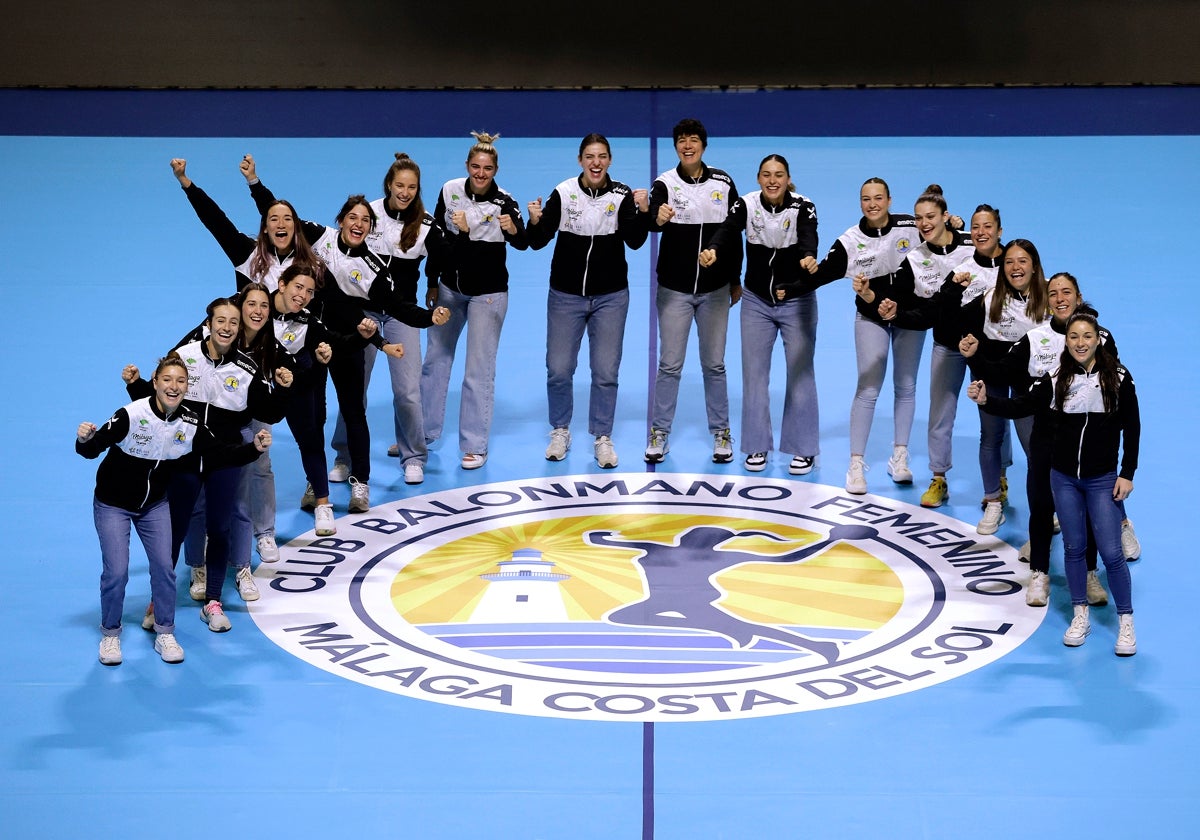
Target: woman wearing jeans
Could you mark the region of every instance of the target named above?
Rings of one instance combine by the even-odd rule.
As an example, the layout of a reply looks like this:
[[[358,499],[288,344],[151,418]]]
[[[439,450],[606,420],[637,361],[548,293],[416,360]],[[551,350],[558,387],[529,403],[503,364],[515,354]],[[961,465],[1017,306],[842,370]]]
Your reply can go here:
[[[1003,416],[1021,416],[1034,410],[1045,411],[1054,431],[1050,481],[1064,541],[1065,568],[1075,615],[1062,640],[1069,646],[1081,646],[1091,631],[1086,586],[1086,553],[1088,524],[1092,526],[1116,607],[1119,624],[1115,653],[1125,657],[1136,653],[1131,581],[1121,543],[1122,503],[1131,493],[1139,455],[1140,419],[1137,396],[1132,376],[1104,346],[1101,331],[1093,315],[1078,312],[1067,322],[1065,346],[1057,372],[1040,377],[1026,397],[1012,400],[989,396],[982,380],[971,383],[968,393],[985,411]]]
[[[745,469],[754,473],[765,469],[774,441],[771,425],[769,384],[771,361],[776,339],[782,338],[786,365],[786,383],[779,449],[792,455],[788,473],[798,475],[810,473],[819,450],[819,419],[814,367],[817,315],[816,293],[788,296],[784,286],[795,281],[803,266],[814,265],[818,243],[816,207],[809,199],[795,192],[786,158],[772,153],[760,162],[757,178],[760,190],[740,196],[700,257],[700,265],[711,265],[727,254],[730,244],[746,234],[745,291],[740,305],[743,391],[741,442]]]
[[[536,250],[544,247],[558,234],[551,265],[547,306],[547,390],[551,431],[545,459],[558,462],[565,458],[571,439],[569,427],[573,411],[573,378],[584,332],[588,334],[591,377],[588,430],[594,439],[594,457],[601,468],[615,468],[619,462],[611,439],[618,391],[618,378],[629,299],[626,247],[639,249],[648,236],[648,192],[633,188],[607,177],[612,158],[610,144],[604,136],[593,132],[581,140],[579,158],[582,174],[559,183],[543,205],[540,197],[528,204],[529,224],[527,228],[530,247]]]

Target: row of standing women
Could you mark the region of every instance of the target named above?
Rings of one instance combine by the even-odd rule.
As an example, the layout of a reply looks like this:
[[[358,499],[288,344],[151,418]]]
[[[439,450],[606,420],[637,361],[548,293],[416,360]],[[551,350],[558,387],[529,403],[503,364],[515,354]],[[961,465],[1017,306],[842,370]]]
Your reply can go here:
[[[243,354],[239,370],[249,374],[234,412],[241,439],[259,442],[271,423],[285,416],[297,442],[308,483],[301,506],[314,511],[318,536],[335,533],[328,481],[349,481],[351,513],[369,510],[370,440],[365,408],[366,388],[378,349],[388,356],[393,389],[395,446],[407,484],[422,482],[428,447],[442,435],[450,371],[463,329],[468,335],[458,423],[463,469],[485,464],[493,410],[496,352],[507,309],[506,247],[543,249],[556,237],[547,300],[547,392],[551,432],[545,458],[562,461],[571,443],[573,379],[583,334],[589,337],[591,380],[588,425],[599,467],[617,467],[612,431],[629,291],[625,248],[639,248],[651,230],[661,234],[656,296],[660,349],[646,462],[657,463],[666,457],[691,323],[696,322],[714,463],[733,460],[724,359],[729,308],[742,300],[743,442],[746,470],[763,470],[774,447],[769,394],[770,356],[780,336],[788,366],[780,449],[792,454],[789,473],[807,474],[819,453],[817,396],[813,367],[817,313],[815,288],[842,277],[854,278],[859,379],[851,414],[850,493],[866,493],[864,452],[889,355],[894,356],[895,436],[888,471],[896,483],[912,483],[907,448],[914,412],[916,371],[927,329],[934,331],[929,444],[933,480],[921,503],[933,507],[946,501],[953,418],[972,348],[963,336],[1013,344],[1037,321],[1035,303],[1019,318],[1033,275],[1027,268],[999,271],[1012,245],[1001,248],[999,212],[982,204],[972,219],[969,239],[953,229],[941,190],[931,189],[916,202],[915,217],[891,214],[887,184],[869,179],[859,196],[864,217],[817,263],[817,208],[794,190],[786,158],[770,154],[759,166],[757,191],[739,197],[730,175],[703,162],[708,133],[697,120],[683,120],[672,130],[679,165],[659,176],[649,193],[610,179],[611,149],[603,135],[587,135],[578,149],[581,173],[528,205],[528,228],[514,199],[494,183],[499,163],[493,136],[478,134],[466,160],[467,175],[444,184],[433,215],[423,208],[418,165],[402,153],[386,172],[383,199],[350,196],[336,217],[337,228],[306,221],[264,185],[249,154],[240,165],[262,218],[257,238],[244,235],[187,175],[185,160],[172,160],[172,168],[194,209],[234,265],[239,300],[214,302],[204,326],[185,340],[190,399],[205,424],[227,395],[205,391],[191,364],[197,356],[218,367],[229,353],[211,342],[231,340]],[[171,480],[172,570],[191,520],[191,592],[211,630],[230,628],[219,601],[227,564],[235,563],[239,591],[247,601],[259,597],[249,570],[251,531],[263,561],[275,561],[273,478],[265,451],[252,468],[176,469]],[[994,533],[1001,519],[1003,424],[986,425],[979,453],[986,488],[980,533]],[[334,464],[328,471],[323,437],[326,367],[339,397]],[[998,305],[1003,316],[970,323],[975,311],[996,300],[995,288],[1017,290]],[[157,379],[148,385],[126,369],[132,395],[157,401]],[[1034,564],[1035,582],[1045,552],[1040,505]],[[165,625],[157,597],[142,626],[161,630]],[[422,260],[428,284],[424,309],[417,302]],[[423,365],[417,330],[431,327]],[[104,639],[119,638],[107,608]],[[234,532],[221,532],[233,512]]]

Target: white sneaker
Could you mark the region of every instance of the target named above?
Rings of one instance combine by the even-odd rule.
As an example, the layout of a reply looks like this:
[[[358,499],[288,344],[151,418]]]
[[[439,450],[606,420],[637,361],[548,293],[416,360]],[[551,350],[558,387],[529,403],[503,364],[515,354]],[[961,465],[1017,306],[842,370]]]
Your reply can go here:
[[[991,535],[996,533],[1000,525],[1005,522],[1002,503],[999,499],[985,501],[984,514],[977,526],[977,533],[981,535]]]
[[[669,451],[669,432],[652,428],[650,432],[648,443],[644,456],[645,463],[660,463]]]
[[[120,640],[119,636],[108,636],[106,635],[102,637],[99,648],[99,660],[102,664],[109,665],[119,665],[122,661],[122,656]]]
[[[759,472],[765,470],[767,464],[768,454],[765,452],[758,452],[747,455],[745,459],[744,464],[744,468],[750,472]]]
[[[270,563],[277,562],[280,558],[279,550],[274,535],[268,534],[264,534],[258,538],[256,544],[258,555],[263,562]]]
[[[1026,593],[1026,605],[1033,607],[1044,607],[1048,604],[1050,585],[1049,575],[1044,572],[1036,571],[1031,574],[1030,581]]]
[[[1028,539],[1018,551],[1018,558],[1020,562],[1029,563],[1031,555],[1031,543]]]
[[[350,476],[349,481],[351,488],[351,496],[348,507],[349,513],[361,513],[369,511],[370,507],[369,485],[361,482]]]
[[[846,491],[852,494],[861,495],[867,493],[868,488],[864,472],[869,469],[861,455],[852,455],[846,477],[845,487]]]
[[[887,472],[896,484],[911,484],[914,479],[908,463],[908,447],[904,445],[895,445],[892,455],[888,462]]]
[[[550,442],[545,451],[545,458],[549,461],[562,461],[570,447],[571,441],[571,437],[569,429],[562,427],[552,429],[550,433]]]
[[[222,604],[218,601],[213,600],[207,603],[201,610],[201,618],[208,626],[211,631],[216,632],[224,632],[231,629],[231,624],[228,618],[223,611]]]
[[[601,468],[608,469],[614,468],[618,466],[618,457],[614,449],[610,436],[606,435],[600,435],[595,438],[594,445],[594,454],[596,462]]]
[[[152,602],[147,608],[144,614],[141,624],[142,628],[147,631],[154,631],[155,618]]]
[[[1075,647],[1082,645],[1090,633],[1090,623],[1087,605],[1074,606],[1074,616],[1063,638],[1064,645]]]
[[[1086,595],[1087,601],[1090,606],[1105,606],[1108,602],[1108,596],[1105,589],[1099,580],[1098,575],[1096,571],[1088,571],[1086,578]]]
[[[481,468],[486,464],[488,456],[487,453],[467,453],[462,456],[460,463],[461,468],[465,470],[473,470]]]
[[[350,470],[348,465],[341,461],[335,461],[333,467],[329,470],[328,477],[329,481],[337,483],[343,483],[349,480],[350,474]]]
[[[1121,529],[1121,539],[1122,551],[1127,561],[1135,561],[1139,559],[1142,552],[1140,544],[1133,527],[1133,523],[1129,520],[1125,520],[1122,524]]]
[[[252,570],[248,567],[238,568],[235,577],[236,584],[239,594],[245,602],[259,600],[260,594],[254,580]]]
[[[805,475],[811,473],[814,467],[815,461],[815,457],[796,455],[792,459],[789,465],[789,474],[794,475]]]
[[[311,511],[315,509],[316,505],[316,498],[311,483],[306,483],[306,489],[300,501],[300,509],[304,511]]]
[[[1117,656],[1132,656],[1137,652],[1136,637],[1132,614],[1122,614],[1118,616],[1119,628],[1117,641],[1114,650]]]
[[[424,483],[424,469],[422,464],[418,461],[410,461],[404,465],[404,480],[406,484],[413,485]]]
[[[172,633],[162,633],[157,635],[154,645],[154,649],[160,656],[164,662],[171,663],[178,663],[184,661],[184,653],[183,649]]]
[[[206,601],[206,588],[207,582],[205,565],[198,567],[189,567],[190,571],[190,577],[189,594],[192,599],[196,601]]]
[[[715,463],[728,463],[733,459],[732,438],[729,429],[724,429],[714,433],[714,446],[712,460]]]
[[[316,535],[322,537],[336,535],[336,530],[332,508],[331,504],[324,504],[316,506],[315,513],[315,531]]]

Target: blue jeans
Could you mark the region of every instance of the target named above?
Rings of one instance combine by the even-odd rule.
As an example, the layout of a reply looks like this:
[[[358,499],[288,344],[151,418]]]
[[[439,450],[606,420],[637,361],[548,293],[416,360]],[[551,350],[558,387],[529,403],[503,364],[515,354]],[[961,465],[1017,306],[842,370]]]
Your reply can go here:
[[[980,432],[979,461],[985,500],[998,499],[1000,494],[1000,480],[1003,469],[1012,464],[1011,449],[1006,452],[1006,443],[1008,419],[989,414],[979,408]],[[1022,448],[1028,459],[1033,423],[1033,417],[1024,417],[1012,421]],[[1004,397],[1010,396],[1010,387],[988,384],[988,391]]]
[[[1116,471],[1089,478],[1077,478],[1051,469],[1050,478],[1054,502],[1059,518],[1064,546],[1064,561],[1067,580],[1073,605],[1086,605],[1086,553],[1088,523],[1092,527],[1100,556],[1105,566],[1109,586],[1118,614],[1132,614],[1131,578],[1121,546],[1120,532],[1123,515],[1120,504],[1113,499],[1113,491],[1117,476]]]
[[[547,301],[547,349],[546,356],[549,421],[552,428],[569,428],[573,413],[573,379],[585,329],[588,337],[591,378],[588,429],[591,436],[612,435],[618,390],[618,378],[623,349],[623,339],[629,304],[628,289],[597,296],[580,296],[549,289]]]
[[[858,370],[858,380],[850,415],[850,438],[851,454],[865,455],[877,399],[887,371],[889,351],[893,358],[894,426],[893,445],[908,446],[915,409],[916,380],[926,333],[922,330],[909,330],[879,323],[863,317],[856,310],[854,331]]]
[[[249,568],[251,564],[251,543],[263,536],[275,536],[276,497],[274,477],[269,450],[261,453],[258,459],[242,469],[237,492],[237,497],[231,529],[231,552],[230,561],[235,568]],[[259,430],[272,430],[270,425],[254,420],[243,431],[244,442],[250,442]]]
[[[387,343],[398,343],[404,346],[404,356],[399,359],[387,357],[393,397],[394,435],[402,463],[416,462],[424,465],[427,460],[426,438],[421,403],[421,331],[385,313],[366,311],[365,316],[375,321]],[[349,457],[345,421],[339,411],[332,443],[338,461],[349,464]],[[373,344],[364,348],[364,401],[378,353]]]
[[[156,633],[174,633],[176,577],[171,558],[171,520],[168,502],[164,499],[141,511],[132,511],[104,504],[93,497],[94,520],[102,555],[102,572],[100,580],[101,626],[104,636],[116,636],[121,634],[124,597],[129,575],[130,533],[131,522],[136,529],[148,559]]]
[[[782,338],[785,363],[786,384],[781,428],[780,451],[812,458],[819,454],[819,417],[814,365],[817,318],[817,301],[815,292],[771,306],[752,293],[745,292],[741,300],[741,336],[743,393],[741,440],[741,451],[746,454],[773,451],[769,385],[772,356],[777,336]]]
[[[692,323],[696,324],[709,430],[714,433],[729,428],[729,410],[725,363],[724,358],[730,305],[730,290],[727,285],[709,293],[689,294],[671,290],[660,285],[655,296],[659,329],[659,361],[653,395],[652,427],[670,433],[676,408],[681,373]]]
[[[460,401],[459,434],[460,451],[470,454],[487,454],[493,414],[496,362],[500,336],[508,305],[508,292],[474,296],[461,295],[440,283],[437,304],[450,310],[449,322],[428,330],[427,349],[421,377],[421,393],[423,404],[425,436],[428,442],[440,439],[443,429],[449,379],[458,341],[463,329],[467,330],[467,351]]]

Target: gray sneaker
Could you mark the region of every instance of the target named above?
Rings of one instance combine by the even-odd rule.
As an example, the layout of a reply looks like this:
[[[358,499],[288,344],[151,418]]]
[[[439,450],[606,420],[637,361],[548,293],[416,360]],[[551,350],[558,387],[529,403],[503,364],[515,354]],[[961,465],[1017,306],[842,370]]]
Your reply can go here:
[[[714,433],[714,446],[712,460],[715,463],[729,463],[733,457],[732,438],[729,429],[723,429]]]
[[[669,432],[652,428],[650,432],[648,443],[644,456],[644,460],[648,463],[660,463],[669,451]]]
[[[553,429],[550,433],[550,442],[545,451],[545,458],[549,461],[562,461],[570,447],[571,441],[571,437],[569,429],[561,427]]]

